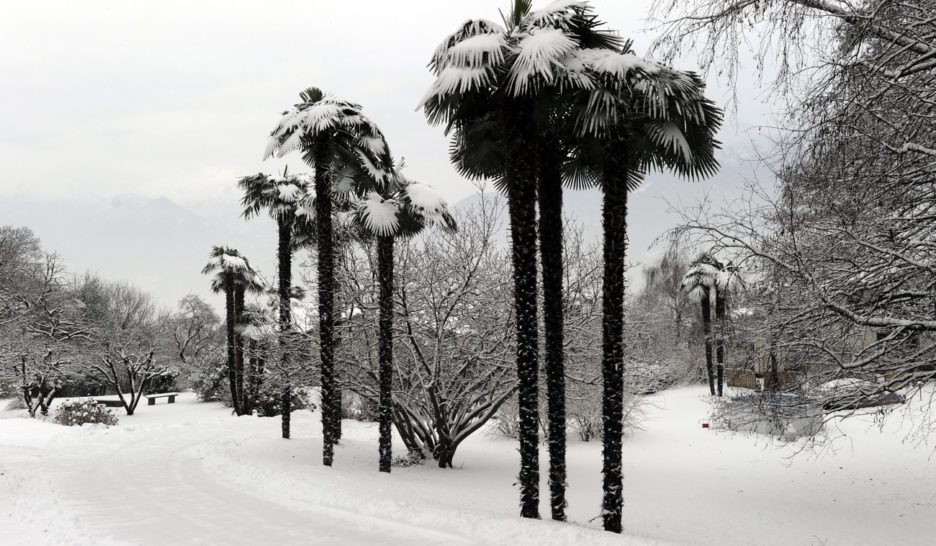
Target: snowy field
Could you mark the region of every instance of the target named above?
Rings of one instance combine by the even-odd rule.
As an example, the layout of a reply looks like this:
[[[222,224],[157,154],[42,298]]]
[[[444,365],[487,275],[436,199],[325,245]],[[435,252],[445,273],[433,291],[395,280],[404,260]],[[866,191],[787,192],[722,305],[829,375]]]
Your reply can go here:
[[[644,428],[625,441],[625,536],[600,532],[600,443],[569,442],[569,524],[518,519],[518,493],[513,484],[519,462],[515,442],[477,433],[459,451],[452,471],[430,465],[394,469],[390,476],[376,472],[376,425],[346,421],[334,468],[320,466],[320,415],[305,411],[294,413],[292,441],[279,439],[279,419],[236,418],[218,404],[199,403],[188,393],[173,405],[142,406],[115,428],[68,428],[22,417],[22,411],[0,411],[0,544],[570,544],[657,544],[780,545],[933,544],[936,536],[936,462],[929,447],[916,448],[902,441],[906,433],[896,416],[882,434],[870,419],[853,419],[841,427],[850,435],[819,455],[809,452],[790,458],[802,445],[782,445],[700,427],[709,412],[703,387],[674,389],[651,398]],[[542,512],[548,515],[548,499],[542,498]]]

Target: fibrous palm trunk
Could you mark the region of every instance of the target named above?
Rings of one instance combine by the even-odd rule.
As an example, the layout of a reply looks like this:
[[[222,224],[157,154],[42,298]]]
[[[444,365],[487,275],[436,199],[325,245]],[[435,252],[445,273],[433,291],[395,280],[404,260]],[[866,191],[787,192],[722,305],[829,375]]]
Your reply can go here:
[[[237,394],[236,361],[236,343],[235,339],[236,335],[235,326],[236,320],[235,289],[233,279],[230,273],[226,273],[224,281],[227,345],[227,361],[229,384],[233,409],[236,415],[241,415],[240,401]]]
[[[281,218],[278,222],[278,285],[280,340],[284,383],[281,396],[282,437],[287,440],[290,436],[290,430],[291,410],[290,399],[292,387],[289,376],[295,348],[293,344],[291,310],[291,295],[292,221],[287,218]]]
[[[506,142],[508,147],[506,173],[511,239],[516,325],[516,360],[518,379],[519,435],[521,465],[519,476],[521,492],[521,517],[539,519],[538,402],[537,245],[536,214],[536,158],[532,138],[534,127],[528,106],[514,103],[508,110]]]
[[[627,165],[621,159],[624,155],[616,150],[612,157],[607,158],[608,165],[603,180],[604,201],[602,214],[603,224],[603,257],[604,261],[603,284],[602,372],[603,384],[602,406],[603,410],[603,526],[606,531],[620,533],[622,529],[623,490],[622,455],[623,415],[623,341],[626,243],[627,185]]]
[[[393,356],[392,341],[393,307],[392,293],[394,269],[393,265],[394,241],[393,237],[377,237],[377,248],[379,293],[379,400],[378,411],[379,433],[379,471],[384,472],[391,472],[392,448],[392,388]]]
[[[249,367],[251,371],[247,396],[248,404],[248,410],[251,411],[256,408],[258,397],[263,381],[265,363],[262,354],[266,352],[265,344],[257,342],[252,342],[252,349],[257,355],[251,358]]]
[[[710,393],[713,397],[716,394],[713,364],[711,313],[711,306],[710,289],[707,287],[703,287],[701,293],[701,299],[702,320],[707,376],[710,389]]]
[[[322,143],[317,143],[314,150],[316,207],[318,268],[318,297],[321,375],[321,393],[323,436],[323,465],[331,466],[333,458],[333,446],[337,440],[335,420],[340,418],[340,414],[336,416],[334,365],[334,318],[333,313],[334,301],[334,254],[331,193],[326,168],[327,164],[326,149]]]
[[[240,333],[235,330],[235,366],[236,396],[241,414],[249,414],[248,403],[246,399],[246,392],[244,387],[245,381],[244,350],[244,340]],[[234,312],[236,325],[241,322],[244,307],[245,293],[245,287],[241,284],[237,284],[234,289]]]
[[[545,365],[547,396],[550,501],[552,520],[565,521],[566,466],[565,462],[566,442],[566,424],[563,329],[564,324],[563,305],[563,240],[561,168],[559,151],[552,145],[541,148],[538,187],[539,221],[539,243],[542,275],[545,348]]]
[[[717,396],[721,397],[723,393],[725,354],[725,322],[726,300],[722,290],[716,288],[715,307],[715,314],[717,333],[716,342],[717,386]]]

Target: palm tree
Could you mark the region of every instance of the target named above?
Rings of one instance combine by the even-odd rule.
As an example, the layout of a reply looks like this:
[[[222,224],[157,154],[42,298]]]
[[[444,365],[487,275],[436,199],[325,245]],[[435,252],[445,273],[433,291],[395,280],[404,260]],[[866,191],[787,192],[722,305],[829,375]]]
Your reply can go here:
[[[379,330],[378,334],[379,360],[379,391],[378,412],[379,434],[379,471],[389,473],[391,469],[392,451],[392,384],[393,362],[392,331],[393,321],[394,243],[396,237],[413,237],[429,226],[437,225],[450,230],[457,228],[444,199],[429,186],[410,181],[396,171],[386,194],[382,196],[376,192],[371,192],[358,204],[355,217],[368,233],[376,237],[379,292]]]
[[[336,195],[383,189],[389,181],[389,151],[378,127],[362,114],[360,105],[327,96],[318,88],[310,88],[300,93],[301,102],[286,111],[272,132],[264,155],[265,159],[275,154],[280,157],[297,150],[302,152],[303,160],[314,169],[314,217],[316,225],[319,329],[320,341],[322,416],[323,422],[323,465],[331,466],[333,458],[333,447],[338,439],[340,427],[340,399],[336,394],[334,371],[335,324],[334,307],[334,236],[332,222],[332,202]]]
[[[295,234],[299,229],[305,218],[300,206],[305,201],[308,187],[308,181],[306,175],[287,175],[285,172],[283,177],[273,177],[261,173],[256,175],[244,177],[238,181],[238,185],[244,193],[241,203],[244,208],[243,217],[247,219],[257,216],[264,210],[276,221],[278,233],[277,261],[278,277],[278,315],[280,334],[280,342],[283,352],[284,366],[287,367],[292,355],[293,326],[291,309],[292,295],[292,255],[295,248]],[[282,395],[283,438],[289,438],[289,403],[293,387],[286,382]]]
[[[266,355],[269,349],[269,340],[275,337],[275,327],[276,321],[265,307],[256,304],[246,305],[241,315],[239,323],[240,336],[245,342],[245,353],[248,357],[244,400],[244,412],[250,414],[256,407],[260,391],[263,385],[266,360]]]
[[[723,393],[726,341],[728,334],[728,316],[729,296],[732,289],[738,284],[743,282],[738,273],[738,268],[730,262],[723,264],[715,260],[718,270],[714,283],[715,295],[715,321],[717,330],[715,343],[717,379],[717,396],[721,397]]]
[[[421,104],[431,124],[444,123],[452,138],[453,160],[459,168],[476,176],[496,178],[498,186],[507,193],[511,232],[516,328],[518,388],[520,416],[519,432],[521,459],[521,516],[538,518],[538,366],[536,289],[537,231],[536,212],[538,167],[545,164],[548,174],[542,178],[547,211],[542,223],[553,222],[539,235],[552,243],[544,258],[549,268],[547,339],[552,349],[561,344],[561,307],[556,304],[561,295],[561,272],[561,246],[553,246],[557,237],[561,240],[561,179],[543,158],[542,144],[556,144],[553,140],[539,136],[559,109],[545,106],[556,103],[556,91],[590,87],[590,80],[579,68],[568,63],[573,51],[584,43],[579,35],[595,23],[585,2],[555,2],[543,10],[531,11],[529,0],[516,0],[502,27],[486,20],[469,20],[438,47],[429,65],[437,78]],[[564,419],[560,394],[552,397],[551,438],[562,436],[562,440],[551,444],[551,462],[557,473],[551,473],[553,517],[564,520]],[[549,350],[550,389],[562,391],[562,350]],[[558,248],[558,254],[548,252]]]
[[[718,165],[713,154],[719,143],[713,138],[722,120],[721,111],[704,96],[704,83],[693,73],[675,71],[636,57],[626,42],[620,52],[594,49],[577,51],[579,61],[597,82],[582,108],[578,121],[580,134],[571,169],[579,172],[582,179],[597,179],[603,194],[603,255],[604,259],[602,368],[603,384],[603,521],[605,530],[620,533],[623,501],[621,442],[623,430],[623,309],[628,193],[636,187],[650,168],[669,169],[692,179],[715,174]]]
[[[683,278],[681,288],[686,292],[698,298],[700,302],[707,375],[711,396],[716,396],[715,376],[713,361],[712,324],[712,314],[711,310],[713,293],[717,293],[718,278],[723,267],[719,261],[707,253],[703,253],[697,259],[690,263],[690,266]]]
[[[222,246],[213,246],[208,262],[201,272],[204,274],[216,273],[211,282],[211,290],[216,293],[224,292],[226,301],[227,363],[232,405],[236,415],[241,415],[245,413],[243,405],[243,357],[237,354],[242,351],[242,343],[236,329],[243,306],[244,295],[246,291],[258,291],[262,289],[262,283],[256,271],[252,269],[247,260],[235,249]]]

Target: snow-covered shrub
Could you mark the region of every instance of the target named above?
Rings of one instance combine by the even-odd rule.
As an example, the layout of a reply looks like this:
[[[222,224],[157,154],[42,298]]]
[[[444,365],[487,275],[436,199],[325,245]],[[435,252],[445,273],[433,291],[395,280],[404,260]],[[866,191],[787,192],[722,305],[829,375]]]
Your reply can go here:
[[[638,395],[647,395],[657,393],[674,385],[678,379],[673,366],[663,362],[629,362],[625,369],[624,378],[625,390]]]
[[[571,421],[570,428],[576,432],[581,440],[586,442],[601,438],[603,433],[602,408],[600,386],[590,384],[587,388],[576,389],[569,397],[567,403],[567,418]],[[642,429],[645,403],[643,397],[625,392],[623,403],[623,431],[626,435]]]
[[[759,392],[751,394],[729,397],[716,401],[713,410],[713,417],[716,427],[736,431],[768,435],[789,441],[805,436],[813,436],[823,430],[824,414],[821,401],[807,396],[788,393]]]
[[[416,452],[408,452],[403,456],[394,458],[391,466],[398,467],[407,467],[420,465],[425,462],[426,458],[423,454]]]
[[[569,409],[569,416],[572,422],[572,427],[582,441],[588,442],[596,438],[600,438],[602,434],[602,417],[600,405],[596,404],[584,404],[580,406],[573,404]]]
[[[89,399],[65,402],[60,405],[55,415],[55,420],[60,424],[68,426],[80,426],[86,424],[102,424],[110,426],[118,424],[118,419],[110,410],[96,401]]]
[[[15,397],[6,404],[5,410],[9,411],[14,410],[18,410],[27,409],[21,397]]]
[[[377,401],[371,398],[363,397],[353,393],[346,393],[342,402],[341,409],[342,419],[351,419],[363,422],[376,422],[378,419],[378,406]]]
[[[201,401],[220,401],[224,402],[225,394],[227,398],[226,405],[230,406],[230,394],[228,382],[227,365],[220,366],[209,366],[192,369],[190,377],[191,388]]]
[[[282,392],[271,385],[265,384],[259,393],[256,405],[256,411],[258,416],[263,417],[272,417],[281,415],[281,400]],[[317,408],[312,399],[311,393],[305,389],[299,388],[291,389],[290,408],[293,411],[306,409],[313,411]]]

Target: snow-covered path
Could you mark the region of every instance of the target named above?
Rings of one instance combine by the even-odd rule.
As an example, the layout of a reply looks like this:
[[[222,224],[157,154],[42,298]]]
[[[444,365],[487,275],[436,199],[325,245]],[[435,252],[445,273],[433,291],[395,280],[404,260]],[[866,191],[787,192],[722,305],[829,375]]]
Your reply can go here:
[[[100,452],[69,456],[54,447],[50,454],[56,462],[50,470],[62,476],[58,493],[60,502],[81,515],[82,523],[118,540],[140,544],[162,544],[166,537],[179,544],[242,544],[249,536],[253,540],[278,544],[333,544],[340,542],[351,544],[416,544],[458,541],[458,537],[449,537],[416,528],[404,529],[390,524],[384,531],[358,525],[353,514],[341,514],[334,510],[310,511],[268,501],[227,485],[205,473],[198,453],[201,446],[219,435],[202,426],[194,426],[167,436],[154,437],[146,434],[138,434],[114,443]],[[88,470],[73,473],[74,467]]]
[[[334,467],[321,466],[321,416],[304,410],[293,413],[293,440],[279,439],[279,419],[236,418],[217,404],[203,404],[186,394],[174,405],[145,406],[115,427],[63,427],[0,410],[0,546],[147,544],[447,544],[637,546],[670,544],[753,545],[930,545],[936,535],[936,460],[931,447],[916,448],[902,441],[911,427],[897,415],[883,432],[867,417],[859,417],[842,425],[850,436],[819,457],[799,452],[803,446],[770,443],[764,439],[701,428],[710,404],[703,387],[687,387],[652,396],[643,429],[625,440],[625,536],[600,532],[600,442],[580,442],[569,436],[569,524],[517,518],[516,441],[476,433],[459,450],[452,470],[432,466],[394,467],[391,475],[377,473],[376,425],[346,420]],[[545,449],[541,455],[541,512],[548,514]]]
[[[243,440],[257,434],[257,425],[265,425],[271,420],[244,419],[244,427],[218,426],[229,419],[209,419],[185,423],[182,427],[151,423],[112,429],[59,429],[59,434],[32,439],[37,445],[0,446],[0,471],[22,495],[14,504],[26,519],[0,526],[0,545],[34,543],[35,537],[42,543],[87,544],[109,542],[120,544],[391,544],[473,544],[460,536],[327,507],[302,506],[265,499],[205,472],[200,455],[211,442]],[[177,413],[178,407],[159,408],[166,414]]]

